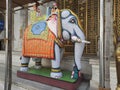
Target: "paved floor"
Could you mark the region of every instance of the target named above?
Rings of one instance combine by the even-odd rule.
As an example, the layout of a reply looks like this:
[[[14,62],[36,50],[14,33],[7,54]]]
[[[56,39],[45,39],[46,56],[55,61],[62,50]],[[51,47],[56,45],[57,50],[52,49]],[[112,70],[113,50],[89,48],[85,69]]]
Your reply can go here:
[[[13,63],[13,68],[12,70],[13,74],[12,72],[13,76],[12,74],[13,78],[12,85],[12,89],[10,90],[62,90],[62,89],[54,87],[40,83],[35,82],[27,80],[22,79],[17,77],[16,75],[16,71],[20,69],[18,68],[21,66],[15,66],[16,64],[20,65],[20,63],[16,60],[19,60],[18,56],[20,56],[19,53],[17,57],[16,55],[13,56],[15,60],[15,63]],[[94,61],[92,61],[96,63],[92,64],[92,79],[90,83],[90,90],[98,90],[99,82],[99,64]],[[4,90],[4,85],[5,69],[5,54],[3,53],[1,54],[0,52],[0,90]],[[114,60],[113,63],[110,68],[110,82],[111,90],[115,90],[117,81],[116,78],[116,70]],[[86,83],[83,83],[84,86]],[[80,89],[78,90],[82,90],[84,89]]]
[[[61,89],[47,85],[35,82],[30,81],[28,80],[22,79],[17,77],[16,74],[17,70],[19,70],[19,67],[15,66],[13,66],[12,73],[12,90],[61,90]],[[4,64],[0,64],[0,90],[4,90],[4,78],[5,76],[4,77],[5,73],[4,74],[5,69]]]
[[[90,83],[90,90],[98,90],[99,82],[99,66],[97,65],[92,65],[92,79]],[[115,66],[111,66],[110,69],[110,82],[111,90],[117,90],[115,89],[116,87],[117,80],[116,75],[116,70]]]
[[[13,66],[12,69],[13,67],[12,72],[12,89],[10,90],[63,90],[63,89],[51,86],[40,83],[39,83],[32,81],[20,78],[19,79],[16,75],[17,70],[19,70],[19,67],[17,66]],[[0,64],[0,90],[4,90],[4,84],[5,70],[5,65],[4,64]],[[78,90],[89,90],[87,89],[89,85],[89,83],[87,82],[83,82],[81,86],[83,87],[79,87]]]
[[[27,80],[21,79],[16,77],[16,70],[20,69],[18,68],[20,67],[15,67],[17,66],[13,67],[13,79],[12,90],[63,90],[59,88],[58,88],[43,84],[35,82],[34,82]],[[98,90],[99,82],[99,69],[98,65],[93,65],[92,68],[92,72],[93,70],[92,75],[92,79],[90,83],[90,90]],[[111,90],[115,90],[116,86],[116,82],[117,84],[116,79],[116,71],[115,67],[111,67],[110,70],[110,75],[111,79],[110,77],[111,81],[110,79],[111,86]],[[4,90],[4,64],[0,64],[0,90]]]

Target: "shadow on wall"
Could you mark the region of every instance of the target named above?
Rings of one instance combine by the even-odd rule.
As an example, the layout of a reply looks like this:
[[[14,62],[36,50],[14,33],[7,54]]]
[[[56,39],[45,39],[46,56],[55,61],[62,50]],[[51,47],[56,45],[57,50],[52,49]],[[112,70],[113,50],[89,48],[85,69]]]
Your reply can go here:
[[[5,50],[5,46],[4,39],[0,40],[0,50]]]
[[[4,40],[5,36],[5,26],[4,15],[0,14],[0,50],[5,50],[5,44]]]

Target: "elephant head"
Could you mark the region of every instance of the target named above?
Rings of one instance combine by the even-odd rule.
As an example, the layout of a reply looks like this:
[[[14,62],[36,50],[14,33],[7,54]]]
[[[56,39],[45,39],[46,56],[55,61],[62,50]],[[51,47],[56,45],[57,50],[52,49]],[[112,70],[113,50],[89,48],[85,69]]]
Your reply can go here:
[[[75,36],[80,39],[83,40],[85,39],[85,36],[82,30],[82,28],[78,18],[76,15],[77,14],[75,14],[70,10],[66,9],[68,10],[62,10],[61,15],[62,28],[63,32],[63,37],[66,41],[67,40],[71,38],[74,42],[75,41],[74,39],[74,35]],[[66,38],[64,34],[69,34],[67,36],[70,38]]]

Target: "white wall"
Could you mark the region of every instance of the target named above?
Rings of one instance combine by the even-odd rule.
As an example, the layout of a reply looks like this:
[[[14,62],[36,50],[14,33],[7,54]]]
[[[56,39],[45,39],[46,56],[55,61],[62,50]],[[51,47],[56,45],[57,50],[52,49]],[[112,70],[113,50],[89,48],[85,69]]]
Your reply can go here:
[[[13,44],[14,42],[13,46],[13,50],[16,51],[21,51],[22,49],[22,38],[23,32],[25,28],[27,23],[26,24],[27,18],[27,11],[25,10],[19,10],[21,11],[16,11],[14,14],[14,37]]]

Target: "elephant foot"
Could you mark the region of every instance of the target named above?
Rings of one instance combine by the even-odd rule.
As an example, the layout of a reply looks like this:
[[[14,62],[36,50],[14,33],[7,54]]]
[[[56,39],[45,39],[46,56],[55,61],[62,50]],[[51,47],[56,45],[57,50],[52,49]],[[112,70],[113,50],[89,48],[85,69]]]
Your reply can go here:
[[[41,67],[41,61],[37,62],[35,62],[35,64],[34,68],[36,69],[40,69]],[[37,60],[36,58],[35,60]],[[39,60],[39,59],[38,58],[38,60]]]
[[[76,66],[74,66],[71,77],[73,79],[79,79],[77,78],[81,77],[80,69],[79,71]]]
[[[28,71],[28,67],[22,67],[21,66],[20,71],[27,72]]]
[[[53,68],[52,67],[50,76],[53,78],[61,78],[62,77],[62,73],[60,68]]]
[[[54,72],[51,72],[50,76],[53,78],[56,78],[57,79],[62,77],[62,72],[56,72],[58,73]]]
[[[40,69],[42,67],[40,66],[36,66],[35,64],[34,68],[36,69]]]

